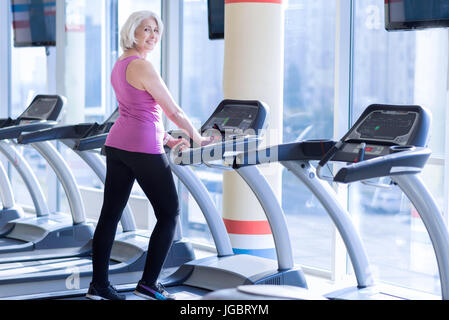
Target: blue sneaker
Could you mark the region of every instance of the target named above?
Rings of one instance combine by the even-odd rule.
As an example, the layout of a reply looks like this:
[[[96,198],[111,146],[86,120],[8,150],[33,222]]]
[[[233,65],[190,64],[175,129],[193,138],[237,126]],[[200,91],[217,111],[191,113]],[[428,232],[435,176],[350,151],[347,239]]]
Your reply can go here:
[[[134,292],[134,294],[145,299],[158,300],[175,300],[175,296],[171,294],[166,291],[162,284],[158,283],[155,285],[148,285],[142,281],[139,281],[139,282]]]

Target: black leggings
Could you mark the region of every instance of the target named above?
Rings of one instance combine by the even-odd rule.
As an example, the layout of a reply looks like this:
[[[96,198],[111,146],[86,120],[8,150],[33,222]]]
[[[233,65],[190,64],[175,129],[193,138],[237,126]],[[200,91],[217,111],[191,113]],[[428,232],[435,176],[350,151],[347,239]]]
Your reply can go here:
[[[149,154],[134,152],[130,152],[110,147],[105,147],[106,153],[106,164],[107,170],[104,191],[104,198],[103,205],[93,239],[93,270],[92,283],[99,287],[105,287],[109,285],[108,276],[108,269],[111,250],[118,223],[126,205],[135,179],[137,181],[152,205],[157,221],[149,241],[148,251],[142,280],[151,286],[156,282],[173,240],[179,209],[178,197],[170,167],[165,154]]]

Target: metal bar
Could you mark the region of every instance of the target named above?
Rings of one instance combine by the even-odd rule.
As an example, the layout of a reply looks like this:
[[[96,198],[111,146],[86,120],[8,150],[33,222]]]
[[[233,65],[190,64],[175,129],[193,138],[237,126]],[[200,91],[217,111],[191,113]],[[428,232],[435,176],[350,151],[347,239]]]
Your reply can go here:
[[[168,156],[170,166],[173,172],[189,191],[196,201],[202,212],[205,218],[210,230],[217,249],[218,256],[222,256],[233,255],[232,246],[223,221],[212,200],[206,187],[192,171],[188,166],[180,166],[173,163],[172,159]]]
[[[76,181],[66,162],[64,160],[60,154],[50,142],[46,141],[42,142],[37,142],[31,144],[47,161],[53,169],[62,185],[66,194],[72,216],[73,222],[75,225],[80,224],[85,222],[85,213],[84,204],[81,197],[81,194],[77,186]]]
[[[449,233],[444,221],[442,213],[435,200],[423,182],[419,175],[413,174],[411,175],[403,175],[391,176],[391,179],[396,182],[401,189],[412,203],[418,212],[426,228],[433,246],[437,261],[440,279],[442,297],[445,301],[449,299]]]
[[[31,197],[38,217],[45,216],[49,215],[50,212],[43,192],[39,182],[28,163],[12,144],[11,142],[7,141],[0,141],[0,152],[2,152],[17,171],[26,185]]]
[[[280,163],[283,165],[302,181],[303,183],[314,195],[318,199],[329,215],[338,231],[345,245],[353,266],[359,288],[362,288],[374,285],[374,280],[367,254],[360,236],[350,216],[337,199],[335,192],[329,184],[317,178],[314,168],[306,161],[287,161]]]
[[[248,185],[255,195],[260,203],[268,220],[272,233],[278,261],[278,267],[279,271],[290,269],[294,267],[294,263],[289,232],[283,211],[273,190],[268,182],[259,169],[255,166],[247,166],[237,169],[236,171]]]

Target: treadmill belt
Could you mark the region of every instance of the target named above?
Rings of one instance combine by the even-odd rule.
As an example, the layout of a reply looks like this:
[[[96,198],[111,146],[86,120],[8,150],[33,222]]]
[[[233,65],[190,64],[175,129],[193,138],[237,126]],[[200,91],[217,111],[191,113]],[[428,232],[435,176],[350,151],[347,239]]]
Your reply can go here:
[[[174,294],[177,300],[197,300],[210,291],[192,287],[188,286],[176,286],[172,287],[167,287],[165,288],[169,293]],[[147,300],[138,296],[133,293],[135,288],[136,284],[131,285],[117,285],[116,288],[120,293],[125,295],[127,300]],[[85,297],[85,293],[82,294],[78,295],[69,297],[61,298],[58,300],[90,300]]]
[[[61,259],[38,261],[27,262],[19,263],[21,262],[2,265],[0,265],[0,278],[7,277],[29,274],[37,272],[50,272],[70,268],[83,266],[87,265],[91,265],[91,259],[71,258],[66,259]]]
[[[31,267],[55,262],[73,260],[76,258],[74,257],[69,257],[71,258],[59,259],[39,260],[19,262],[15,262],[0,264],[0,272],[5,271],[3,270],[15,269],[25,267]]]
[[[15,277],[22,275],[36,273],[51,272],[63,270],[69,270],[72,268],[79,268],[79,271],[88,271],[91,269],[92,261],[91,257],[67,257],[69,258],[50,259],[8,263],[0,264],[0,278]],[[119,262],[111,259],[109,265],[111,266],[119,264]]]

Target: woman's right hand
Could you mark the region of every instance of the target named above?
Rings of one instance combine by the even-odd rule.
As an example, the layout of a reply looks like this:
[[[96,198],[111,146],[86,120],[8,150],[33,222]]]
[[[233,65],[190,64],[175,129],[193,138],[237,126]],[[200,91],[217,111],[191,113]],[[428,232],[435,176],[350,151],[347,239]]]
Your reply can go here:
[[[221,141],[221,137],[217,136],[211,136],[207,137],[202,137],[201,143],[201,147],[211,144]]]
[[[190,144],[186,139],[182,138],[177,139],[171,138],[168,139],[167,145],[170,149],[174,149],[176,148],[181,152],[189,148],[190,148]]]

